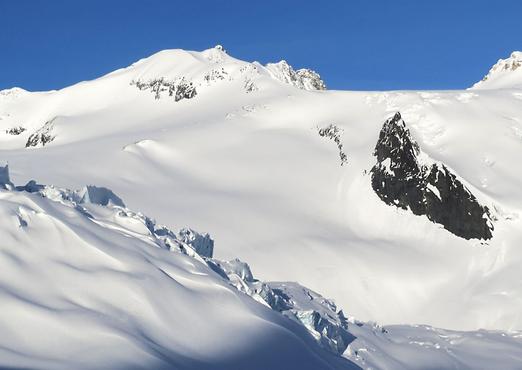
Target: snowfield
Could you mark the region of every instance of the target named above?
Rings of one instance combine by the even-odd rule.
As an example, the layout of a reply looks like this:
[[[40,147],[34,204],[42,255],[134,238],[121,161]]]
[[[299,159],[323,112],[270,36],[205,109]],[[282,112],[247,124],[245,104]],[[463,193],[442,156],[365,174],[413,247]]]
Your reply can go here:
[[[407,325],[386,327],[358,321],[345,315],[332,301],[294,282],[262,282],[254,278],[249,266],[240,260],[222,261],[212,258],[213,241],[207,236],[186,228],[176,233],[144,215],[127,209],[120,198],[108,189],[88,186],[76,191],[41,185],[33,181],[24,186],[14,186],[4,168],[0,191],[1,237],[3,242],[0,251],[1,307],[0,368],[53,369],[225,369],[241,367],[251,369],[358,369],[427,369],[438,363],[438,368],[489,369],[501,361],[505,369],[516,369],[522,359],[522,334],[485,331],[464,333]]]
[[[0,183],[7,184],[0,194],[0,271],[2,319],[0,366],[30,368],[287,368],[298,361],[299,368],[446,369],[520,369],[522,316],[522,249],[522,87],[520,51],[495,65],[485,79],[466,91],[330,92],[315,71],[294,69],[285,62],[264,65],[236,60],[220,46],[201,52],[166,50],[102,77],[56,91],[30,92],[17,88],[0,91],[0,160],[10,163],[11,179],[0,171]],[[384,202],[372,187],[372,169],[378,161],[374,153],[383,124],[398,112],[419,148],[418,165],[442,164],[480,205],[488,208],[492,226],[491,239],[461,238],[425,215],[415,214],[399,200]],[[32,184],[17,189],[10,183],[23,184],[32,179],[81,191],[73,192]],[[186,227],[209,232],[216,245],[200,234],[165,232]],[[426,188],[444,204],[445,189],[427,182]],[[393,177],[396,167],[392,159],[381,162],[383,173]],[[250,278],[243,264],[222,262],[236,259],[250,263],[258,279]],[[151,219],[130,209],[152,216],[165,227],[156,235]],[[402,158],[401,146],[390,150]]]
[[[144,216],[112,202],[97,201],[76,195],[84,193],[32,184],[27,187],[0,191],[1,238],[0,263],[0,303],[2,310],[0,321],[0,368],[46,369],[173,369],[288,368],[294,362],[307,369],[354,368],[350,362],[321,349],[303,327],[287,319],[238,291],[225,279],[211,269],[197,252],[203,236],[185,238],[194,232],[185,230],[176,235]]]

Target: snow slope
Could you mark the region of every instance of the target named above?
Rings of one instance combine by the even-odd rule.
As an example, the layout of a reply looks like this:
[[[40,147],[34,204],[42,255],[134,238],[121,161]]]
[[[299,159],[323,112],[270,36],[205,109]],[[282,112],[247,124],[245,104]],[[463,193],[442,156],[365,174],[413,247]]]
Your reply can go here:
[[[12,178],[19,184],[32,178],[73,188],[92,183],[110,188],[124,200],[127,206],[155,216],[161,224],[193,227],[210,232],[217,241],[216,256],[221,259],[237,258],[255,263],[256,275],[263,280],[296,281],[335,300],[338,306],[361,320],[375,320],[382,324],[422,323],[457,330],[493,329],[506,330],[522,328],[522,292],[521,276],[522,200],[522,94],[516,88],[441,91],[356,92],[307,90],[298,88],[314,86],[275,74],[272,67],[233,59],[219,47],[200,52],[166,50],[101,78],[52,92],[3,91],[0,95],[0,133],[1,157],[13,167]],[[461,239],[428,219],[383,203],[372,189],[369,171],[377,163],[373,153],[383,122],[398,111],[426,156],[450,169],[495,216],[493,236],[487,241]],[[336,125],[347,161],[341,166],[339,147],[332,139],[319,135],[319,130]],[[188,99],[185,93],[191,82],[197,93]],[[18,134],[8,133],[19,126],[26,130]],[[25,147],[32,135],[36,146]]]
[[[286,369],[293,364],[309,369],[353,369],[353,364],[319,348],[303,327],[273,311],[232,287],[228,282],[208,267],[204,259],[196,253],[198,244],[191,238],[185,243],[186,231],[177,236],[141,214],[133,212],[120,205],[81,196],[84,191],[74,192],[33,184],[19,190],[0,190],[0,239],[0,303],[2,310],[0,317],[0,368],[53,369],[222,369],[238,368],[261,369]],[[107,194],[106,190],[98,189],[98,194]]]
[[[499,59],[497,63],[493,66],[485,77],[480,81],[473,85],[472,89],[488,89],[513,88],[522,89],[522,52],[516,51],[511,54],[507,59]]]
[[[0,199],[0,235],[2,242],[0,249],[0,303],[1,307],[0,368],[49,369],[267,369],[371,369],[432,369],[435,364],[438,368],[489,369],[501,363],[503,369],[516,369],[522,358],[522,337],[520,333],[480,332],[464,333],[414,326],[383,327],[344,316],[332,301],[296,283],[286,282],[265,283],[255,279],[248,265],[238,260],[220,261],[212,258],[212,239],[187,228],[175,233],[146,216],[126,208],[121,199],[109,189],[89,186],[76,191],[41,185],[33,181],[24,186],[15,187],[9,179],[7,168],[2,168]]]
[[[465,370],[488,370],[492,369],[515,370],[519,369],[522,362],[522,337],[520,332],[514,332],[510,333],[480,330],[464,332],[439,329],[427,326],[409,326],[405,325],[380,327],[367,324],[351,325],[350,332],[357,338],[350,346],[344,356],[352,360],[363,369],[410,370],[452,369]]]

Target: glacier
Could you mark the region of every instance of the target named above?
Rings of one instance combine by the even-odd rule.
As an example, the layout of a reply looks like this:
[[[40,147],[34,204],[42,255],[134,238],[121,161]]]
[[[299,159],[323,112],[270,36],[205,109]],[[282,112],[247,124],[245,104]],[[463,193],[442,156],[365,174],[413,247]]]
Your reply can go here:
[[[7,335],[2,345],[2,365],[40,368],[123,367],[172,366],[199,368],[246,364],[258,358],[265,367],[282,367],[297,358],[312,368],[428,369],[432,363],[441,368],[517,368],[520,358],[521,301],[522,179],[522,120],[519,51],[496,64],[483,81],[468,89],[451,91],[330,91],[318,73],[281,62],[266,65],[235,59],[220,46],[203,51],[165,50],[99,78],[54,91],[32,92],[17,88],[0,91],[0,159],[10,165],[0,171],[2,202],[2,289],[7,314],[2,322]],[[411,208],[394,198],[387,205],[372,186],[372,169],[377,165],[387,177],[399,173],[391,158],[379,162],[374,154],[382,125],[399,111],[408,128],[410,139],[421,148],[415,163],[445,169],[452,184],[460,184],[487,213],[490,236],[464,238],[449,231],[441,221],[415,215]],[[422,193],[433,201],[444,197],[442,182],[426,183]],[[39,333],[52,330],[56,341],[45,341]],[[281,352],[272,353],[269,339],[281,344]],[[92,359],[78,349],[89,347]],[[151,85],[140,90],[136,83]]]
[[[431,368],[434,362],[445,368],[457,366],[463,369],[489,368],[500,360],[497,350],[509,351],[512,360],[502,362],[505,369],[515,368],[522,357],[522,334],[493,332],[459,333],[423,326],[384,326],[359,321],[338,309],[334,302],[294,282],[263,282],[255,279],[248,264],[239,260],[223,261],[212,258],[208,245],[214,245],[209,235],[185,228],[176,233],[140,213],[111,202],[87,202],[77,195],[84,192],[31,183],[0,192],[0,211],[3,221],[0,231],[3,242],[0,256],[2,289],[0,295],[0,303],[4,309],[0,321],[1,330],[12,334],[1,338],[0,366],[37,369],[59,368],[138,369],[217,369],[244,366],[250,369],[298,367],[302,369],[353,369],[362,368],[411,369]]]

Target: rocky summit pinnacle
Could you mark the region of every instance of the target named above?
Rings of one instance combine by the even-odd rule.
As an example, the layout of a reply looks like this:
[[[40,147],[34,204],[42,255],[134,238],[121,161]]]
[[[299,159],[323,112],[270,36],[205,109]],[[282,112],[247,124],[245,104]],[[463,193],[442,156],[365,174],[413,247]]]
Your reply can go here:
[[[394,116],[386,121],[381,129],[378,141],[374,151],[377,162],[372,169],[372,187],[381,200],[387,204],[410,210],[416,215],[426,215],[429,220],[443,225],[445,229],[460,237],[467,239],[491,239],[493,227],[488,207],[480,205],[476,198],[446,166],[430,160],[420,149],[418,144],[412,137],[398,111]]]
[[[327,89],[326,85],[319,74],[313,70],[304,68],[303,69],[295,70],[286,60],[282,60],[277,63],[269,63],[265,66],[273,77],[283,82],[304,90],[325,90]]]
[[[484,76],[482,80],[473,85],[472,89],[510,88],[520,88],[522,85],[522,51],[515,51],[510,54],[510,56],[504,59],[499,59],[496,64],[492,66],[488,73]]]

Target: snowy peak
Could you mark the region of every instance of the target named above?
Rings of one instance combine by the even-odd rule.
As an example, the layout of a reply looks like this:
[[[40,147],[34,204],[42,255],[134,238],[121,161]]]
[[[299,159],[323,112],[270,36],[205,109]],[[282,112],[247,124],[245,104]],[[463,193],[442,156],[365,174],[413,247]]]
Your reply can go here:
[[[326,86],[318,73],[309,69],[303,69],[295,70],[284,60],[277,63],[269,63],[265,66],[256,62],[250,63],[231,57],[220,44],[214,47],[200,52],[177,49],[161,51],[137,62],[123,71],[130,70],[133,76],[132,80],[143,84],[162,79],[171,85],[177,85],[176,81],[194,85],[197,92],[199,86],[202,90],[206,86],[212,86],[218,83],[227,82],[231,85],[240,84],[241,88],[250,93],[258,90],[268,82],[279,81],[303,90],[325,90]],[[167,91],[170,86],[166,86]]]
[[[227,57],[228,57],[227,51],[226,50],[223,46],[218,44],[214,47],[203,51],[202,54],[206,56],[210,61],[221,61]]]
[[[516,51],[511,54],[509,58],[503,59],[499,59],[497,63],[492,67],[488,73],[482,80],[475,84],[474,84],[472,88],[481,89],[510,88],[522,88],[522,51]]]
[[[163,50],[123,68],[91,81],[81,82],[57,91],[32,93],[19,88],[0,91],[0,140],[10,148],[39,148],[49,145],[53,146],[67,143],[62,140],[66,137],[77,137],[80,132],[63,123],[70,121],[70,117],[89,112],[99,112],[117,106],[147,104],[152,101],[161,99],[171,110],[174,105],[197,106],[210,102],[220,101],[239,105],[244,100],[243,105],[261,95],[275,93],[291,94],[294,88],[305,90],[323,90],[327,87],[316,72],[306,69],[295,70],[285,61],[264,66],[256,62],[250,63],[231,57],[222,45],[218,45],[203,51],[188,51],[180,49]],[[25,109],[26,103],[39,108]],[[102,130],[109,128],[105,125]]]
[[[13,87],[8,89],[0,90],[0,103],[8,102],[11,101],[15,100],[20,97],[27,95],[29,92],[21,88],[17,87]]]
[[[317,72],[309,69],[304,69],[294,70],[284,59],[277,63],[267,63],[266,68],[274,78],[291,85],[304,90],[326,90],[326,85]]]

